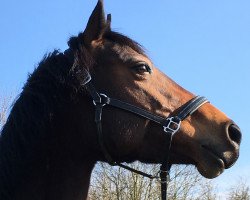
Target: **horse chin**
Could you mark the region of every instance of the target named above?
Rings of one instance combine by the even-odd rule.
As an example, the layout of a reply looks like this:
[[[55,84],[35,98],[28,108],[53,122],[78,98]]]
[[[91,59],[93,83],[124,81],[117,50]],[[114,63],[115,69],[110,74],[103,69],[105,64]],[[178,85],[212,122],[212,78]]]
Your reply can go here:
[[[190,155],[176,154],[172,154],[171,159],[171,163],[174,164],[188,164],[195,165],[200,174],[206,178],[207,178],[211,179],[216,177],[223,173],[223,172],[226,167],[225,168],[225,163],[222,158],[207,149],[203,148],[201,148],[198,154],[194,155],[193,157]]]
[[[221,158],[217,155],[207,149],[205,149],[205,152],[202,152],[206,154],[205,156],[203,153],[203,159],[199,159],[199,160],[196,164],[196,166],[200,174],[206,178],[207,178],[211,179],[216,177],[223,173],[223,172],[225,168],[225,164],[222,158]]]
[[[206,178],[207,178],[211,179],[216,177],[223,173],[224,169],[225,169],[223,160],[221,159],[216,159],[218,160],[209,161],[205,160],[205,161],[198,162],[196,166],[200,174]]]

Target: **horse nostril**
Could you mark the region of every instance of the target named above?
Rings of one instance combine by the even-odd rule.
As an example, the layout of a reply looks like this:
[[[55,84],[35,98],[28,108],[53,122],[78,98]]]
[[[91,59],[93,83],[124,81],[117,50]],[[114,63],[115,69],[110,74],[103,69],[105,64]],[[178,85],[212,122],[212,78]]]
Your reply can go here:
[[[240,129],[237,125],[233,124],[231,124],[228,128],[228,135],[230,140],[238,144],[239,146],[241,142],[241,140],[242,135]]]

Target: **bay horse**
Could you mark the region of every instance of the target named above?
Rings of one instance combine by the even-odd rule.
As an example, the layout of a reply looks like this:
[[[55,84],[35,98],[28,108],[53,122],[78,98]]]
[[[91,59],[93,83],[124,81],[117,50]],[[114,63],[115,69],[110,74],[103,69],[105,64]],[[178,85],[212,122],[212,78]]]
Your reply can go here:
[[[99,0],[89,19],[85,30],[69,40],[69,49],[63,53],[56,51],[44,57],[33,73],[28,79],[19,97],[13,106],[6,123],[1,132],[0,145],[0,200],[7,200],[81,200],[87,198],[90,181],[91,173],[97,161],[109,162],[111,158],[114,163],[140,161],[146,163],[162,163],[167,154],[169,164],[194,164],[202,176],[212,178],[219,176],[226,169],[232,166],[238,158],[241,139],[241,133],[239,127],[223,113],[217,109],[203,98],[197,97],[180,86],[155,67],[140,45],[131,39],[121,34],[111,30],[111,17],[105,18],[103,7],[103,2]],[[191,108],[180,126],[179,122],[173,121],[170,127],[162,127],[158,122],[179,114]],[[177,129],[175,134],[169,139],[167,128]],[[170,152],[165,149],[170,139],[172,139]],[[115,102],[120,102],[120,106],[114,106]],[[194,107],[194,102],[201,101]]]

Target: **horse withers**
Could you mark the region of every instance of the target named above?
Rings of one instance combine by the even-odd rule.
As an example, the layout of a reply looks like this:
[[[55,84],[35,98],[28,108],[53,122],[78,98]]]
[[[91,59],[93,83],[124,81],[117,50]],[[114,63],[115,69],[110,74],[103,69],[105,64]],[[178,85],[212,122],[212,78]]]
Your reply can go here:
[[[106,19],[103,9],[103,2],[99,0],[89,20],[85,30],[76,37],[72,37],[69,41],[69,49],[64,53],[55,51],[43,59],[27,81],[19,97],[14,104],[7,121],[2,131],[0,141],[0,199],[33,200],[48,200],[52,199],[71,200],[86,199],[90,182],[91,172],[97,161],[113,162],[117,163],[139,161],[146,163],[162,163],[167,154],[169,164],[194,164],[202,176],[212,178],[219,176],[226,169],[232,166],[238,158],[241,138],[241,132],[237,125],[223,113],[205,100],[194,95],[181,87],[155,67],[140,45],[126,36],[111,30],[111,16]],[[170,140],[169,131],[164,131],[169,118],[176,117],[173,124],[167,124],[172,129],[182,121],[172,138],[171,149],[167,151]],[[187,113],[183,120],[178,119],[179,113]]]

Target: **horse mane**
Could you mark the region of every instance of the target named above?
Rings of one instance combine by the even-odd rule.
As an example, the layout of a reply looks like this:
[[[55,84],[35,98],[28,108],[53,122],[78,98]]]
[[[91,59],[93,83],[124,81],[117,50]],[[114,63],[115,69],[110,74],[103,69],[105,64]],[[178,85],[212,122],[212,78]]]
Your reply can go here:
[[[29,75],[27,82],[24,86],[22,91],[12,108],[6,123],[2,129],[0,137],[0,199],[11,196],[11,192],[15,190],[15,186],[22,183],[21,177],[28,175],[22,172],[28,173],[30,169],[26,169],[34,155],[39,156],[36,152],[42,152],[41,147],[46,152],[49,147],[49,141],[53,136],[53,121],[56,113],[65,108],[67,104],[77,100],[76,96],[82,88],[80,83],[85,73],[81,73],[81,66],[90,71],[94,63],[84,46],[80,41],[82,34],[79,34],[79,36],[70,38],[68,43],[71,50],[75,51],[76,49],[80,50],[81,56],[79,65],[73,65],[73,61],[63,54],[56,50],[45,56],[31,75]],[[104,34],[104,38],[122,45],[127,45],[139,53],[144,53],[143,49],[138,43],[123,35],[113,31],[109,31]]]
[[[54,52],[44,57],[38,66],[29,77],[21,93],[12,108],[7,121],[2,130],[0,140],[0,200],[3,194],[4,193],[14,191],[14,184],[16,185],[21,184],[21,177],[28,175],[22,173],[30,171],[24,167],[30,166],[30,163],[35,156],[39,157],[38,152],[46,152],[46,148],[48,148],[48,143],[53,137],[53,131],[54,116],[60,109],[64,109],[63,105],[66,103],[70,103],[75,98],[78,88],[74,74],[76,74],[69,61],[64,54],[54,51]],[[9,188],[4,188],[7,184]],[[44,151],[40,149],[44,147]]]

